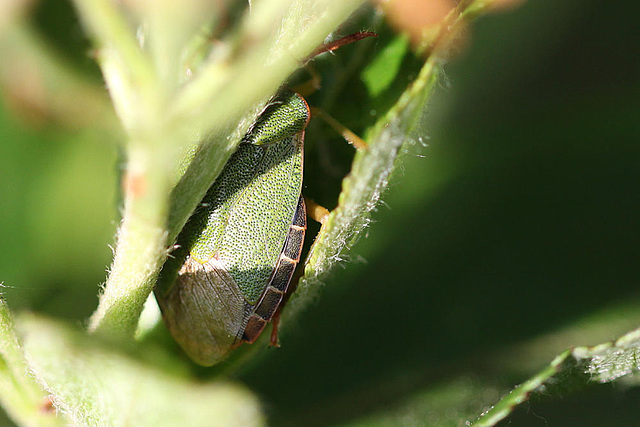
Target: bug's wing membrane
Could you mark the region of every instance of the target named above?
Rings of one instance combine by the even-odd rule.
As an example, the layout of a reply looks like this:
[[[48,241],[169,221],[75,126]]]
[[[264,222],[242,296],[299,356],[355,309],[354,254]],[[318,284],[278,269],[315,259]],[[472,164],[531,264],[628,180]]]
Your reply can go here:
[[[203,264],[191,257],[188,257],[181,269],[174,285],[169,290],[161,302],[163,315],[172,334],[190,357],[204,366],[210,366],[225,357],[231,347],[236,344],[238,331],[244,327],[245,301],[235,282],[214,257]]]

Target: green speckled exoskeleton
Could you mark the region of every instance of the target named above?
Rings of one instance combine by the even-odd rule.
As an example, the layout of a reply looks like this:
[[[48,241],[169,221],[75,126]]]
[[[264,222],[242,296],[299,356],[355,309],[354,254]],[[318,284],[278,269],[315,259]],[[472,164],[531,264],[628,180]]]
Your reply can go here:
[[[229,351],[242,343],[255,341],[280,305],[300,258],[306,227],[305,203],[301,195],[302,186],[304,129],[309,119],[309,108],[302,96],[290,91],[281,91],[268,105],[250,130],[178,237],[177,246],[163,268],[162,276],[155,291],[165,321],[173,336],[193,360],[202,365],[209,366],[224,358]]]
[[[302,95],[283,89],[265,108],[179,235],[175,249],[165,264],[154,293],[171,334],[193,360],[202,365],[210,366],[223,359],[233,349],[245,342],[253,343],[280,307],[300,259],[306,228],[306,208],[302,194],[304,131],[310,117],[310,110]],[[315,54],[333,50],[340,46],[376,34],[370,33],[357,33],[321,47]]]

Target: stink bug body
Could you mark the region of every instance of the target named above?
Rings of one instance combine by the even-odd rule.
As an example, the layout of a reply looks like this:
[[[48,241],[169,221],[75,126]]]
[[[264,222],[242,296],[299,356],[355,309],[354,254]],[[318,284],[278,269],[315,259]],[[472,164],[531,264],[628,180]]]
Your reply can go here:
[[[166,263],[155,291],[165,322],[176,340],[193,360],[205,366],[212,365],[224,358],[230,350],[245,342],[255,341],[278,308],[286,292],[300,257],[306,226],[305,204],[301,196],[304,129],[309,119],[309,108],[301,95],[284,90],[268,106],[248,133],[178,237],[177,248]]]
[[[310,110],[305,100],[298,94],[283,90],[263,111],[179,235],[176,248],[166,262],[154,291],[165,321],[173,336],[191,358],[201,365],[210,366],[223,359],[230,351],[244,342],[253,343],[282,304],[300,257],[306,228],[306,206],[301,194],[302,182],[304,130],[309,120]],[[319,48],[312,56],[334,50],[342,45],[376,35],[370,32],[362,32],[347,36]],[[329,120],[329,124],[336,128],[357,147],[365,144],[354,135],[339,128]]]

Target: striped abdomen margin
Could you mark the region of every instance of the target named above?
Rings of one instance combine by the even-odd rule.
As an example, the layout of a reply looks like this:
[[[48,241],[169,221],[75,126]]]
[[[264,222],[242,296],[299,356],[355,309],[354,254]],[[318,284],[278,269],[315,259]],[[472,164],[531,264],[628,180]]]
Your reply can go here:
[[[242,341],[252,343],[257,339],[280,305],[287,291],[296,267],[300,260],[306,228],[306,209],[303,197],[300,196],[297,208],[279,259],[266,288],[256,305],[247,304],[246,309],[249,317],[241,337]]]

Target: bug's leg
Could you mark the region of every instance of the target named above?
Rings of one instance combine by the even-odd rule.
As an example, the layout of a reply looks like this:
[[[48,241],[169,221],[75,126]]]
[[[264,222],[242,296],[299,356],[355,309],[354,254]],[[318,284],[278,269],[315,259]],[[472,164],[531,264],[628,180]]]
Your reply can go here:
[[[328,124],[337,132],[342,135],[344,139],[354,146],[357,150],[364,150],[368,148],[368,144],[356,134],[341,124],[335,119],[323,110],[315,107],[311,107],[312,116],[315,116],[321,118]]]
[[[280,314],[280,310],[278,310],[274,316],[272,320],[272,329],[270,337],[270,346],[273,347],[278,348],[280,347],[278,335],[280,319],[281,315]]]
[[[294,275],[280,305],[271,320],[272,328],[270,338],[270,347],[280,348],[278,333],[282,310],[286,305],[290,296],[296,291],[299,281],[303,275],[304,271],[304,268],[296,268]]]
[[[305,202],[307,210],[307,215],[318,223],[323,224],[327,217],[329,216],[330,212],[328,209],[316,203],[312,200],[306,197],[304,197]]]

